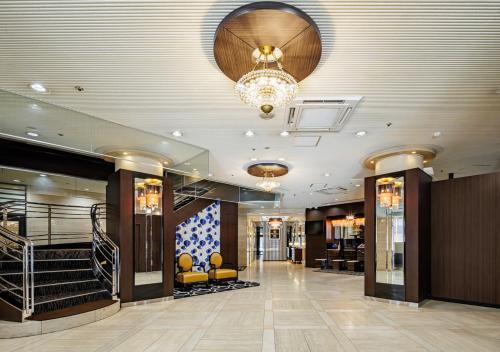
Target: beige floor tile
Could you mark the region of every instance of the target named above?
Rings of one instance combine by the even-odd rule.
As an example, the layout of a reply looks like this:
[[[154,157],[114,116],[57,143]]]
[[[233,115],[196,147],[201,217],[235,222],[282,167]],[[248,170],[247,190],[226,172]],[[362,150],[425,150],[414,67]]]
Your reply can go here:
[[[302,330],[275,330],[275,336],[276,352],[310,352],[305,336]]]
[[[318,328],[327,328],[325,323],[316,311],[312,310],[296,310],[292,311],[274,311],[274,325],[276,329],[295,329]]]

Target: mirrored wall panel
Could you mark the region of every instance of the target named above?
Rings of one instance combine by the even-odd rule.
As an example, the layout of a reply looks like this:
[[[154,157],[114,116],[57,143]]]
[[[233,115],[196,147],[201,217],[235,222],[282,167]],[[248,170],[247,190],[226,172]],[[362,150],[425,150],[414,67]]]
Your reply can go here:
[[[376,205],[376,282],[380,283],[398,285],[404,285],[405,281],[404,272],[405,253],[404,204],[404,177],[387,177],[376,179],[376,190],[377,194]]]
[[[162,271],[163,265],[163,218],[162,211],[163,189],[162,180],[154,178],[135,178],[135,201],[134,218],[135,222],[134,233],[134,252],[135,286],[158,283],[162,282],[163,275]]]

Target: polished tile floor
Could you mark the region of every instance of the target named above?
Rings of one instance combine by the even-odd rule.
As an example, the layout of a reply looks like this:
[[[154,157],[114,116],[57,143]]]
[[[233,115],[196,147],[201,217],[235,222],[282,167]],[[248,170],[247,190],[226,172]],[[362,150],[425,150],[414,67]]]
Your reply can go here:
[[[312,351],[500,351],[500,309],[485,308],[432,301],[419,309],[368,300],[363,297],[363,277],[314,272],[301,266],[280,262],[269,262],[262,265],[257,262],[240,275],[242,279],[262,282],[260,287],[246,289],[141,306],[125,308],[115,315],[99,322],[66,331],[34,337],[5,340],[0,340],[0,351],[149,351],[277,351],[281,352]]]

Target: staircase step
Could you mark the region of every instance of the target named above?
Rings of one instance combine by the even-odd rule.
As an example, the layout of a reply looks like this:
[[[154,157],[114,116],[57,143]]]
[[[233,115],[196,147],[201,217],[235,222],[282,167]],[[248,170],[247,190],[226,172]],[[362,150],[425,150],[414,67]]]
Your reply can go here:
[[[35,314],[47,312],[74,306],[101,299],[110,299],[111,297],[110,293],[104,288],[88,290],[74,292],[70,295],[62,294],[57,294],[38,297],[35,298]]]

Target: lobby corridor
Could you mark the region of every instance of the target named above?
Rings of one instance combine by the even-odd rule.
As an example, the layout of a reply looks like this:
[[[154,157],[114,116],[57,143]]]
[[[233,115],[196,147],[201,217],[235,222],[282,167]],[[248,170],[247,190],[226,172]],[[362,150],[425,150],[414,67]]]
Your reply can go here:
[[[434,301],[427,303],[424,308],[418,309],[373,301],[363,298],[363,277],[315,272],[302,266],[281,262],[269,262],[262,264],[256,262],[239,275],[241,279],[259,281],[262,286],[245,289],[140,306],[124,308],[114,316],[92,324],[69,330],[35,337],[0,340],[1,351],[174,351],[315,351],[500,351],[500,311],[494,309]]]

